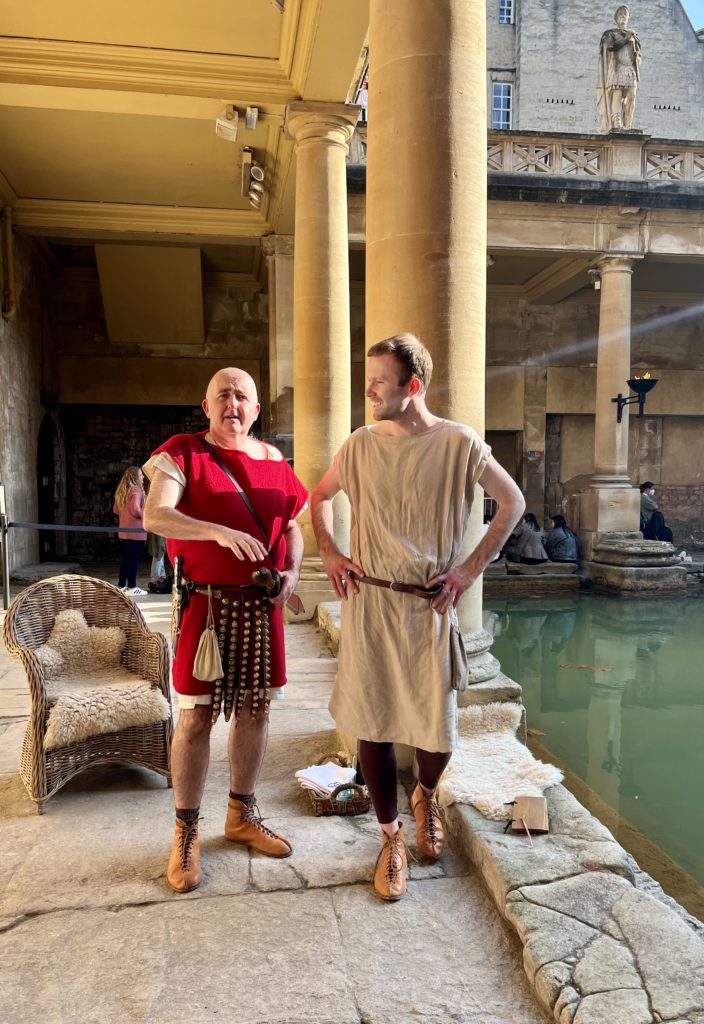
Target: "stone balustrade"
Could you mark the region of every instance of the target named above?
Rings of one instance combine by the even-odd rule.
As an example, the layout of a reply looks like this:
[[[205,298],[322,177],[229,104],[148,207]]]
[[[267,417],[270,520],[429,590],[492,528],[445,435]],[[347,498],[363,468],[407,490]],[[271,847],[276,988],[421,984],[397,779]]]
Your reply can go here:
[[[490,174],[529,174],[594,178],[614,178],[680,181],[704,184],[704,142],[674,142],[653,139],[635,132],[613,133],[607,136],[562,134],[553,136],[535,132],[502,132],[488,132],[487,145],[487,167]],[[359,165],[366,163],[366,123],[359,123],[352,141],[348,162]]]

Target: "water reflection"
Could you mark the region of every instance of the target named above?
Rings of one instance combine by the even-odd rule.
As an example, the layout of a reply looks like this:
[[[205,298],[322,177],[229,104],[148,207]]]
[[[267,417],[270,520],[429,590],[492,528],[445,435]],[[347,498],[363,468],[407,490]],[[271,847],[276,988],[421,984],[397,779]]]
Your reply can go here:
[[[614,809],[694,877],[704,884],[704,820],[699,784],[704,766],[704,746],[701,741],[704,724],[704,601],[693,599],[620,599],[583,595],[569,598],[522,599],[486,602],[493,615],[495,642],[493,650],[507,674],[522,684],[529,726],[546,734],[539,741]]]

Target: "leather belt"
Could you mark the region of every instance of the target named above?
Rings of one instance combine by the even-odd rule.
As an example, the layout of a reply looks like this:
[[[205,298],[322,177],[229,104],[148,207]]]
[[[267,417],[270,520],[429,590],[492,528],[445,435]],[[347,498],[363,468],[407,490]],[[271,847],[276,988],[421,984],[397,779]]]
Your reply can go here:
[[[439,594],[442,589],[442,583],[437,584],[433,587],[428,589],[420,586],[370,577],[371,576],[364,576],[362,577],[355,577],[356,582],[368,584],[404,593],[409,593],[427,600],[431,600]]]
[[[255,586],[221,586],[211,585],[210,590],[213,599],[220,600],[223,595],[234,593],[257,593],[264,594],[265,592],[262,588]],[[208,585],[197,584],[193,584],[188,587],[189,592],[208,596],[209,590]]]

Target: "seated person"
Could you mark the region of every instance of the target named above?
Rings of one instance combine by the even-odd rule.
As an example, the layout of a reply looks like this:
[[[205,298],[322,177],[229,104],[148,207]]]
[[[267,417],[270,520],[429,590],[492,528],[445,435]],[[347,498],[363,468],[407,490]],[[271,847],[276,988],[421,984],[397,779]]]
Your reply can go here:
[[[659,510],[655,510],[651,515],[642,531],[644,539],[673,542],[673,534],[671,529],[666,526],[663,514]]]
[[[533,513],[528,512],[524,516],[522,522],[513,530],[513,535],[516,539],[514,555],[518,555],[518,559],[522,564],[533,565],[540,564],[549,560],[548,555],[543,545],[544,533]]]
[[[644,532],[653,513],[658,510],[658,506],[654,498],[655,492],[655,485],[652,481],[647,481],[640,485],[640,526],[641,532]]]
[[[565,518],[560,513],[551,518],[552,528],[547,534],[544,545],[550,559],[557,562],[573,562],[578,560],[577,538],[567,525]]]

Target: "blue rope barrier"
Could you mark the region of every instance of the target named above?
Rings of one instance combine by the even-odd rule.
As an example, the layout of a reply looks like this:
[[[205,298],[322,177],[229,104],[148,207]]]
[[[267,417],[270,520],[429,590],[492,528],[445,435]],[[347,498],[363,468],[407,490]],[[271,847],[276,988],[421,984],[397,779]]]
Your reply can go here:
[[[95,526],[75,526],[18,522],[9,522],[6,528],[20,528],[44,530],[59,532],[92,532],[115,533],[145,533],[146,531],[141,528],[122,528],[118,526],[109,527]]]

